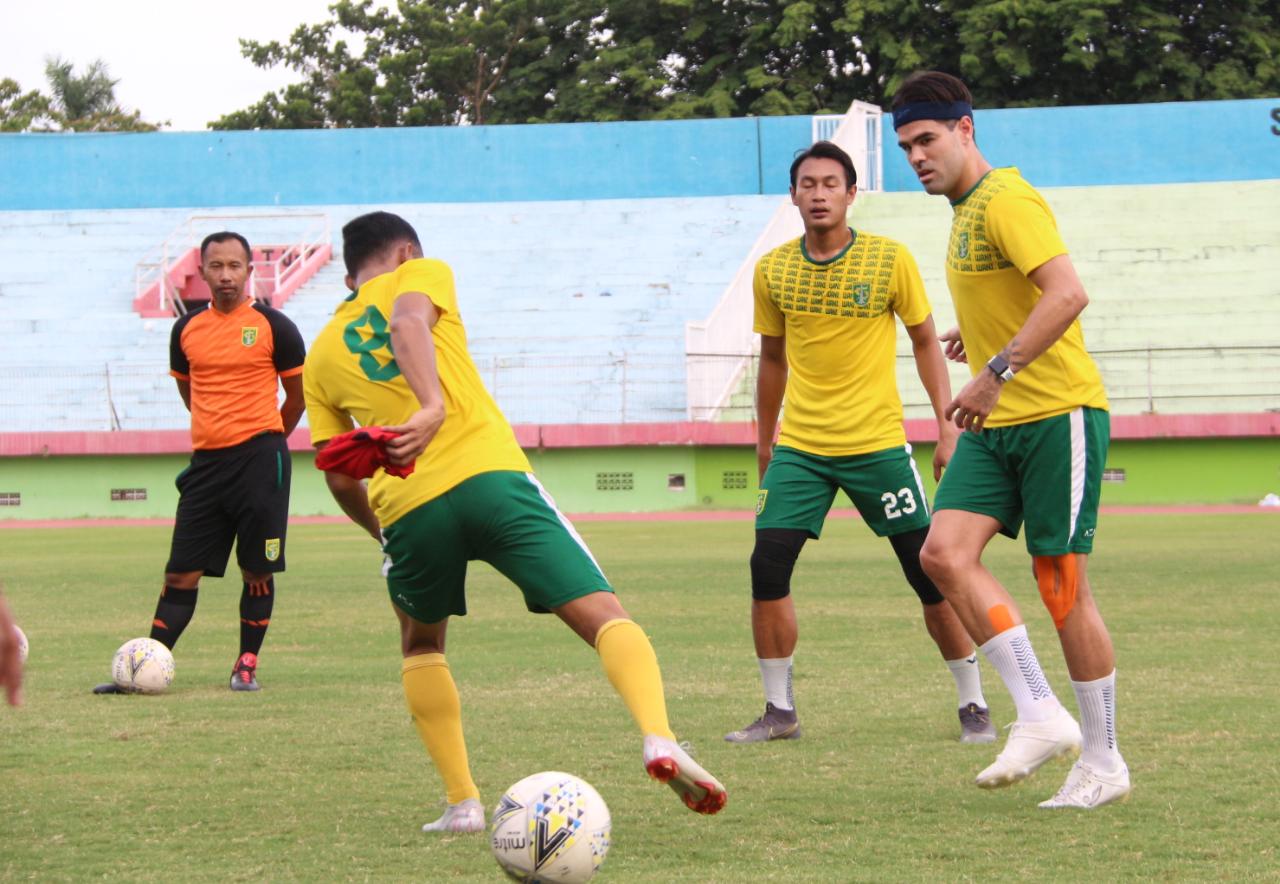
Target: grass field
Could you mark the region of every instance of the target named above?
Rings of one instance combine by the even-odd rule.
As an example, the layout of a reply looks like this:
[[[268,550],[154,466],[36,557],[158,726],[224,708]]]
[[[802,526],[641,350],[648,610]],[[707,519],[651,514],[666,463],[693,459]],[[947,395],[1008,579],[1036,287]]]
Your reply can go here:
[[[807,547],[794,581],[802,627],[795,686],[806,737],[782,744],[731,746],[720,737],[757,715],[761,702],[748,622],[749,523],[587,523],[580,526],[632,614],[648,629],[662,662],[674,728],[730,790],[730,804],[718,817],[699,818],[642,773],[639,738],[590,651],[553,618],[526,615],[515,590],[485,566],[474,565],[469,616],[452,624],[450,662],[461,692],[473,767],[487,805],[514,780],[541,769],[569,769],[595,785],[611,806],[615,842],[598,881],[800,882],[1018,880],[1278,880],[1280,762],[1278,517],[1266,516],[1104,516],[1090,575],[1119,653],[1119,735],[1136,787],[1130,803],[1087,814],[1040,811],[1034,804],[1055,791],[1067,769],[1053,765],[1019,787],[987,794],[971,784],[996,749],[958,744],[952,686],[885,543],[848,519],[831,523],[823,540]],[[501,881],[482,836],[424,836],[418,826],[439,814],[440,785],[409,722],[400,687],[397,636],[372,544],[347,525],[295,526],[259,674],[263,692],[233,695],[225,685],[236,652],[239,581],[206,580],[194,621],[177,648],[177,682],[164,698],[91,696],[121,641],[147,632],[169,537],[167,528],[0,529],[1,568],[14,612],[31,639],[26,707],[0,710],[0,877],[6,880],[339,881]],[[1071,709],[1075,704],[1047,614],[1039,607],[1021,544],[996,540],[990,562],[1020,600],[1051,681]],[[999,725],[1011,720],[1011,705],[990,667],[983,667],[988,696]]]

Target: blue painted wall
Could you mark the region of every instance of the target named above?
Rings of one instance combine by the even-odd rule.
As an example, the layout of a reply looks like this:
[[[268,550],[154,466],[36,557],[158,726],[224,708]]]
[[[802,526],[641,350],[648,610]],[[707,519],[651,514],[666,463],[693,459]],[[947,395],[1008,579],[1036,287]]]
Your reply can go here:
[[[1038,186],[1076,186],[1184,183],[1280,178],[1280,98],[1251,100],[975,111],[977,141],[987,159],[997,166],[1017,165],[1027,179]],[[920,187],[897,145],[890,119],[885,117],[884,189],[909,192]]]
[[[248,206],[628,198],[786,193],[788,166],[795,150],[810,142],[810,117],[773,117],[744,119],[442,128],[128,134],[0,135],[0,210]],[[979,111],[976,119],[981,147],[994,164],[1019,166],[1030,180],[1041,186],[1159,183],[1280,178],[1280,119],[1272,117],[1280,99],[1241,101]],[[898,150],[892,128],[886,124],[884,152],[886,190],[916,190],[918,185]]]

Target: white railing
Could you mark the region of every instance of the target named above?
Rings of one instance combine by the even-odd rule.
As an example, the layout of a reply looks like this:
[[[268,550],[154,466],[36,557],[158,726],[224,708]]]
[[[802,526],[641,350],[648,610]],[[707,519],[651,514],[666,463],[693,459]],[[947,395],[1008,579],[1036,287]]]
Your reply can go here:
[[[686,323],[686,379],[688,419],[714,419],[740,385],[748,361],[745,356],[734,360],[719,357],[751,353],[759,346],[753,331],[753,302],[752,287],[755,264],[766,252],[802,234],[803,226],[797,212],[788,199],[782,199],[766,227],[751,249],[708,318]],[[881,111],[877,106],[855,101],[846,114],[813,117],[812,139],[833,141],[849,153],[860,173],[860,190],[880,190],[882,180],[881,131]]]
[[[483,380],[510,421],[519,424],[596,424],[677,422],[691,419],[681,389],[682,373],[690,357],[624,354],[576,355],[565,353],[476,357],[475,362]],[[183,429],[190,421],[163,361],[112,361],[77,366],[0,368],[0,423],[6,432]],[[1237,346],[1229,347],[1156,347],[1092,351],[1103,377],[1113,415],[1152,414],[1258,413],[1280,411],[1280,390],[1272,380],[1280,374],[1280,346]],[[721,409],[694,415],[693,420],[754,421],[753,395],[757,358],[750,353],[692,357],[703,363],[719,362],[739,370],[738,385]],[[912,356],[899,354],[896,369],[906,418],[923,419],[933,416],[926,394],[916,378]],[[952,387],[957,390],[967,371],[953,366]]]
[[[269,301],[302,265],[301,259],[317,247],[331,245],[331,229],[329,217],[326,213],[254,213],[217,215],[213,214],[191,215],[177,227],[157,246],[144,255],[135,267],[135,298],[139,299],[154,286],[159,285],[159,308],[169,313],[180,314],[186,310],[171,277],[171,272],[177,262],[198,246],[205,236],[214,231],[232,230],[244,236],[256,248],[258,243],[289,244],[285,250],[267,260],[253,262],[255,298]],[[297,234],[299,223],[306,224],[301,235]]]

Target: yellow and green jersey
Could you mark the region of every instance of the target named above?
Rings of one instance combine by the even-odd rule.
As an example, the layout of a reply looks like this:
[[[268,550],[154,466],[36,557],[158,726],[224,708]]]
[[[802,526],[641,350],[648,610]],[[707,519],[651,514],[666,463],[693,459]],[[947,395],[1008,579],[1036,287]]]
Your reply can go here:
[[[850,245],[836,257],[820,262],[808,257],[802,237],[771,250],[757,262],[754,279],[754,332],[770,336],[785,336],[788,373],[779,443],[812,454],[833,456],[865,454],[905,444],[902,407],[895,380],[895,314],[909,327],[927,320],[931,310],[915,260],[903,245],[888,238],[855,231]]]
[[[369,500],[382,526],[389,525],[413,509],[480,473],[503,470],[530,472],[530,464],[515,440],[513,431],[485,387],[469,355],[450,268],[438,259],[418,259],[405,262],[395,271],[375,277],[341,303],[312,346],[304,365],[304,389],[313,445],[359,426],[393,426],[403,424],[419,409],[419,402],[400,371],[391,348],[390,320],[395,299],[406,293],[424,293],[440,313],[431,332],[445,405],[445,419],[438,432],[416,463],[414,473],[402,480],[379,470],[369,482]]]
[[[971,191],[955,203],[946,264],[946,273],[971,371],[976,375],[1020,330],[1042,293],[1027,276],[1052,258],[1067,253],[1050,208],[1041,195],[1022,178],[1016,167],[990,170]],[[1109,407],[1098,369],[1086,349],[1079,319],[1075,320],[1057,342],[1005,384],[996,407],[984,425],[994,427],[1025,423],[1069,412],[1082,406],[1104,409]]]

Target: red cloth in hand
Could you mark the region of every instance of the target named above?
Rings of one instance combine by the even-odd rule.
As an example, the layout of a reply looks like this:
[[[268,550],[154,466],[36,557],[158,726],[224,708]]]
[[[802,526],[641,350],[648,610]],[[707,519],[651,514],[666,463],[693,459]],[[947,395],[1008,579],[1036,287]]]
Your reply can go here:
[[[365,479],[373,476],[379,467],[390,475],[404,478],[412,474],[415,468],[414,461],[402,467],[391,464],[386,449],[386,443],[400,435],[379,426],[371,426],[353,430],[331,438],[323,449],[317,453],[315,464],[318,469],[340,473],[356,479]]]

